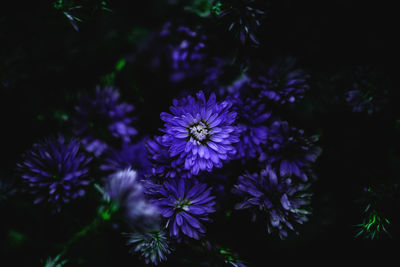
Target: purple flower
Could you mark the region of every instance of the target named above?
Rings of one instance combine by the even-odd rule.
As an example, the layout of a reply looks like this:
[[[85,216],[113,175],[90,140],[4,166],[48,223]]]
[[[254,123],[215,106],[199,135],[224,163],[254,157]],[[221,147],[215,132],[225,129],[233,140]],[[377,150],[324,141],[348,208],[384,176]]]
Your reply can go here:
[[[274,229],[277,230],[281,239],[285,238],[288,234],[287,230],[294,230],[293,223],[297,223],[301,224],[309,220],[307,217],[310,213],[309,208],[311,194],[307,190],[311,184],[304,184],[287,177],[283,177],[276,173],[274,169],[269,165],[259,173],[250,174],[248,173],[239,177],[237,184],[232,191],[245,199],[236,205],[236,209],[251,209],[254,211],[258,210],[264,213],[267,219],[267,229],[270,234]]]
[[[153,194],[152,202],[159,207],[160,212],[167,220],[167,226],[170,231],[170,235],[179,239],[181,233],[187,236],[195,239],[199,239],[201,235],[206,232],[205,228],[201,222],[210,221],[209,216],[210,213],[215,212],[214,205],[215,205],[214,196],[211,196],[211,188],[207,188],[207,184],[203,184],[191,179],[182,179],[165,181],[162,185],[153,188],[152,196]]]
[[[100,167],[101,170],[114,172],[126,169],[131,168],[137,171],[141,174],[146,174],[150,171],[151,167],[151,163],[148,159],[148,154],[146,148],[146,143],[147,139],[144,139],[135,144],[127,143],[122,143],[122,148],[118,150],[113,148],[110,148],[104,152],[104,163]]]
[[[306,75],[302,69],[295,69],[295,60],[292,58],[287,58],[282,62],[277,64],[251,75],[251,78],[248,85],[254,90],[258,91],[261,97],[280,104],[292,103],[304,97],[305,92],[309,89],[308,80],[308,75]]]
[[[237,128],[234,124],[236,117],[236,113],[229,110],[232,104],[227,101],[217,103],[215,94],[211,94],[210,98],[207,101],[202,91],[201,91],[196,94],[197,99],[191,96],[178,100],[174,100],[173,105],[170,109],[171,113],[161,113],[161,119],[165,122],[163,132],[165,133],[162,137],[162,144],[168,148],[169,157],[177,158],[172,163],[182,163],[185,169],[190,171],[193,175],[197,175],[201,171],[211,171],[214,167],[221,168],[224,161],[228,161],[235,155],[236,151],[233,144],[239,141],[239,132]]]
[[[88,164],[93,159],[80,151],[80,143],[78,139],[72,139],[67,142],[61,134],[56,137],[51,137],[41,142],[34,144],[32,149],[24,154],[22,163],[18,163],[18,168],[21,174],[23,180],[27,185],[27,190],[36,197],[34,204],[46,201],[54,205],[57,211],[60,211],[62,203],[66,203],[73,199],[83,196],[85,192],[84,188],[90,183],[88,176],[89,171]]]
[[[157,207],[153,205],[145,198],[144,187],[139,180],[137,176],[137,172],[129,168],[124,170],[116,172],[108,177],[105,186],[105,191],[108,197],[118,205],[124,212],[128,222],[130,225],[136,228],[146,228],[157,222],[158,214]]]
[[[379,74],[383,72],[375,67],[369,66],[359,66],[351,73],[352,77],[352,83],[350,87],[351,89],[345,92],[345,102],[352,107],[352,111],[358,113],[365,112],[369,115],[379,112],[388,104],[389,100],[388,93],[388,89],[390,86],[385,78]]]
[[[74,125],[73,129],[74,133],[82,138],[82,143],[87,151],[93,153],[97,156],[101,155],[107,147],[107,141],[114,140],[116,139],[125,142],[130,142],[132,137],[136,135],[137,131],[131,125],[134,119],[131,114],[134,108],[132,105],[125,103],[121,103],[119,100],[120,95],[118,91],[111,87],[101,88],[97,86],[94,96],[81,95],[79,105],[75,107],[77,113],[73,120]]]
[[[304,136],[304,131],[291,126],[285,121],[276,120],[269,126],[268,143],[267,148],[264,150],[265,154],[261,157],[261,160],[266,160],[276,168],[279,170],[280,175],[284,177],[289,176],[293,177],[295,176],[305,181],[308,180],[308,176],[312,173],[311,169],[313,164],[322,152],[321,148],[315,145],[315,143],[318,139],[317,135],[310,138]]]

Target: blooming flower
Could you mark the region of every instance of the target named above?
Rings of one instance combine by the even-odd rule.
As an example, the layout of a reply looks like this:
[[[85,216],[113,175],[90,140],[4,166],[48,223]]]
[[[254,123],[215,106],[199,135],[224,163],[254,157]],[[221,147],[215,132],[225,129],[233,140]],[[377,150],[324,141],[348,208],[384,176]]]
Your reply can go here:
[[[139,232],[135,232],[129,235],[129,239],[127,243],[129,245],[134,245],[133,252],[140,253],[141,257],[145,260],[146,264],[151,262],[156,265],[162,261],[167,260],[166,255],[170,254],[171,250],[169,247],[168,239],[164,231],[160,230],[150,230],[152,231],[147,231],[143,233]]]
[[[169,156],[178,158],[175,162],[183,161],[185,170],[190,170],[192,174],[196,175],[201,171],[205,170],[210,171],[215,167],[219,168],[223,166],[223,161],[229,161],[236,151],[233,145],[239,141],[239,133],[237,128],[234,124],[237,113],[230,111],[231,103],[227,101],[217,103],[215,94],[211,94],[210,98],[206,100],[204,93],[201,91],[196,94],[197,99],[191,96],[179,100],[174,100],[174,104],[170,109],[172,114],[161,112],[161,119],[165,122],[163,131],[162,142],[168,148]]]
[[[104,161],[100,168],[101,170],[114,172],[126,169],[131,168],[137,171],[142,174],[146,174],[151,169],[151,164],[148,159],[147,151],[145,145],[147,139],[144,139],[135,144],[127,143],[124,142],[121,149],[117,150],[118,149],[110,148],[104,152]]]
[[[56,207],[59,212],[62,203],[66,203],[73,199],[83,196],[85,192],[84,188],[90,183],[88,176],[89,170],[88,165],[92,158],[79,151],[80,147],[80,143],[78,139],[72,139],[67,142],[61,134],[56,137],[51,137],[41,142],[34,144],[32,149],[24,154],[22,163],[18,163],[18,168],[24,181],[28,186],[27,190],[36,197],[34,204],[39,203],[44,201],[48,201]]]
[[[267,229],[269,234],[275,229],[277,230],[281,239],[286,238],[288,230],[294,230],[293,223],[295,222],[302,224],[308,220],[307,215],[309,215],[308,206],[310,202],[311,193],[306,192],[310,184],[299,183],[287,177],[283,177],[276,173],[274,169],[269,165],[259,173],[250,174],[248,173],[239,177],[237,184],[232,191],[245,199],[236,205],[236,209],[248,209],[259,210],[266,213],[267,221]]]
[[[294,127],[290,127],[286,121],[275,120],[269,127],[268,143],[267,148],[264,150],[265,154],[261,157],[261,160],[266,159],[271,164],[278,169],[281,176],[295,176],[305,181],[308,179],[308,175],[312,174],[311,169],[313,164],[322,152],[321,148],[315,145],[315,143],[318,139],[316,135],[310,138],[304,136],[304,130],[298,129]]]
[[[166,181],[160,186],[153,188],[152,197],[152,202],[159,207],[160,213],[168,220],[167,225],[170,231],[170,235],[179,239],[181,231],[185,235],[195,239],[199,239],[201,235],[206,232],[205,228],[201,222],[210,221],[209,216],[210,213],[215,212],[214,205],[215,205],[214,196],[211,196],[211,188],[207,188],[207,185],[198,182],[194,180],[184,179],[183,178],[176,180],[170,180]]]
[[[108,197],[118,205],[124,212],[128,222],[132,226],[138,228],[148,227],[157,221],[158,215],[157,208],[153,205],[145,198],[144,189],[137,176],[137,172],[129,168],[124,170],[116,172],[108,177],[105,186],[105,191]]]
[[[93,153],[97,156],[101,155],[107,147],[106,141],[117,139],[124,142],[130,142],[132,137],[136,135],[137,131],[131,125],[134,119],[131,114],[134,108],[132,105],[126,103],[122,103],[118,100],[120,95],[117,90],[111,87],[101,88],[97,86],[94,97],[83,95],[80,96],[80,101],[79,105],[75,107],[77,113],[73,120],[74,125],[73,132],[82,138],[82,143],[86,150]]]

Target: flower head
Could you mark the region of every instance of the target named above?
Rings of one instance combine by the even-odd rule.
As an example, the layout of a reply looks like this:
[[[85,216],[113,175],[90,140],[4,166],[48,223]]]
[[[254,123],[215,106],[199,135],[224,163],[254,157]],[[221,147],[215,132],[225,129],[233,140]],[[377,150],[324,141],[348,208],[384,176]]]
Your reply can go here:
[[[304,97],[305,92],[309,89],[308,80],[308,75],[301,69],[295,69],[295,60],[292,58],[287,58],[279,63],[266,68],[267,69],[262,68],[262,71],[258,71],[254,74],[252,74],[248,86],[259,92],[260,97],[266,98],[268,100],[281,104],[292,103]]]
[[[245,199],[236,205],[236,209],[250,209],[262,211],[266,214],[267,220],[267,227],[268,233],[271,233],[274,229],[278,231],[279,235],[282,239],[286,237],[288,230],[294,230],[293,223],[297,223],[302,224],[308,220],[307,215],[311,213],[308,210],[311,194],[307,192],[309,185],[297,182],[289,178],[281,176],[269,165],[259,173],[250,174],[248,173],[239,177],[238,184],[235,186],[233,191]]]
[[[312,174],[311,169],[313,164],[322,152],[321,148],[315,145],[315,143],[318,139],[316,135],[310,138],[305,136],[303,130],[292,127],[285,121],[275,120],[269,127],[268,144],[264,154],[261,158],[265,159],[277,169],[279,170],[280,175],[284,177],[289,176],[293,177],[295,176],[305,181],[308,179],[308,175]]]
[[[107,179],[105,187],[105,191],[108,197],[118,205],[124,212],[128,222],[131,226],[139,228],[149,227],[158,220],[158,213],[157,208],[153,205],[145,198],[144,189],[137,176],[137,172],[129,168],[110,175]]]
[[[214,196],[211,196],[211,188],[207,188],[207,184],[198,183],[196,180],[182,179],[166,181],[160,186],[153,188],[152,197],[152,202],[159,207],[160,213],[168,220],[167,225],[170,231],[170,235],[179,239],[182,233],[187,236],[195,239],[199,239],[201,235],[205,233],[205,228],[201,222],[210,221],[209,216],[210,213],[215,212],[214,205],[215,205]]]
[[[76,113],[77,113],[73,120],[74,125],[73,132],[82,138],[82,143],[87,151],[93,153],[98,157],[107,147],[107,141],[116,139],[125,142],[130,142],[132,137],[137,134],[137,130],[132,127],[131,124],[134,119],[131,114],[134,108],[132,105],[126,103],[122,103],[118,100],[120,95],[117,90],[111,87],[101,88],[97,86],[94,96],[81,95],[79,105],[75,107]]]
[[[177,158],[175,162],[183,161],[184,169],[188,170],[195,175],[204,170],[211,171],[214,167],[221,168],[224,161],[228,161],[236,152],[233,144],[239,141],[239,132],[237,128],[234,124],[237,113],[230,111],[231,103],[227,101],[217,103],[215,94],[211,94],[210,98],[206,100],[204,93],[201,91],[196,95],[197,99],[191,96],[178,100],[174,100],[174,104],[170,109],[172,114],[163,112],[160,118],[165,122],[163,131],[162,142],[164,146],[168,148],[169,157]]]
[[[156,265],[161,262],[167,260],[166,256],[171,253],[171,249],[169,247],[169,242],[167,237],[164,231],[160,230],[150,230],[152,231],[147,231],[143,233],[139,232],[136,232],[129,235],[129,239],[127,243],[129,245],[133,245],[132,251],[136,253],[140,253],[140,256],[145,260],[146,264],[151,262]]]
[[[23,161],[17,165],[23,180],[28,186],[27,190],[36,197],[34,204],[46,201],[54,205],[59,212],[62,203],[66,203],[73,199],[83,196],[85,192],[84,188],[90,183],[88,176],[89,170],[88,165],[92,158],[86,155],[80,151],[80,143],[78,139],[72,139],[67,142],[62,135],[58,135],[57,137],[53,136],[41,142],[34,144],[32,149],[23,155]]]

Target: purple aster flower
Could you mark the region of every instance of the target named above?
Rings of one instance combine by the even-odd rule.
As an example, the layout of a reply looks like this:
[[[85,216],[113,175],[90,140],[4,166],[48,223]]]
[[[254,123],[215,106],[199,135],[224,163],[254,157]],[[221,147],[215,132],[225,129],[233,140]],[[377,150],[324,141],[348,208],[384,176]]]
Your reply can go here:
[[[115,139],[125,142],[130,142],[132,137],[136,135],[137,131],[131,125],[134,119],[131,114],[134,108],[132,105],[125,103],[121,103],[119,100],[120,95],[118,91],[111,87],[101,88],[97,86],[94,96],[81,95],[79,105],[75,107],[77,113],[73,120],[74,125],[73,132],[82,138],[82,143],[86,150],[93,153],[97,156],[101,155],[103,151],[107,148],[107,141]]]
[[[72,139],[67,142],[61,134],[56,137],[51,137],[41,142],[34,144],[32,149],[24,154],[22,163],[18,163],[18,168],[21,174],[23,181],[28,185],[27,190],[36,197],[34,204],[47,201],[55,206],[57,211],[60,211],[62,203],[66,203],[73,199],[83,196],[85,192],[84,188],[90,183],[88,176],[89,171],[88,164],[93,159],[80,151],[80,143],[78,139]]]
[[[152,140],[147,140],[146,146],[149,155],[149,159],[152,163],[152,174],[157,176],[169,178],[181,177],[188,178],[192,176],[190,170],[184,170],[184,163],[183,159],[176,157],[171,157],[168,150],[168,147],[163,144],[161,136],[157,136]]]
[[[191,179],[181,179],[176,180],[170,180],[166,181],[161,185],[152,189],[156,189],[152,193],[152,202],[159,207],[160,212],[167,220],[167,226],[170,231],[170,235],[179,239],[182,233],[187,236],[195,239],[199,239],[201,235],[207,231],[201,222],[210,221],[209,216],[210,213],[215,212],[214,205],[215,205],[214,196],[211,196],[211,188],[207,188],[207,184],[203,184]]]
[[[369,97],[365,95],[359,90],[351,90],[345,93],[346,99],[345,99],[353,108],[353,112],[361,112],[365,110],[366,110],[368,114],[372,114],[374,112],[375,108],[373,104],[372,103],[373,97],[371,96]]]
[[[129,224],[136,228],[143,228],[150,227],[157,222],[159,213],[156,206],[152,205],[146,198],[144,192],[144,187],[139,180],[137,176],[137,172],[129,168],[124,170],[116,172],[108,177],[105,186],[106,195],[123,210]]]
[[[129,235],[128,245],[133,245],[132,251],[139,254],[148,265],[151,261],[155,265],[163,261],[167,261],[167,255],[171,253],[171,249],[169,247],[169,242],[168,238],[166,234],[163,230],[151,230],[143,233],[139,232],[136,232]]]
[[[274,102],[282,104],[295,102],[304,97],[305,92],[309,89],[308,80],[309,76],[301,69],[295,69],[295,60],[289,57],[282,62],[262,70],[254,75],[252,75],[248,86],[259,92],[260,96]]]
[[[360,113],[362,112],[366,112],[370,115],[379,112],[388,102],[388,90],[380,90],[376,88],[370,83],[365,80],[353,83],[353,90],[350,90],[345,93],[345,101],[352,107],[352,111]]]
[[[277,169],[278,169],[281,176],[286,177],[286,176],[297,177],[307,182],[309,174],[313,175],[311,169],[313,164],[322,152],[321,148],[315,145],[315,143],[318,139],[317,135],[309,138],[304,135],[304,130],[289,126],[289,124],[285,121],[276,120],[269,126],[268,137],[268,143],[267,148],[264,150],[265,154],[260,159],[261,161],[266,160]]]
[[[201,91],[196,94],[197,99],[191,96],[178,100],[174,100],[173,105],[170,109],[172,114],[163,112],[160,118],[165,122],[163,131],[162,142],[168,149],[169,156],[175,158],[174,163],[184,163],[184,169],[189,170],[193,175],[197,175],[201,171],[211,171],[214,167],[221,168],[224,161],[228,161],[235,155],[236,151],[233,144],[239,141],[239,133],[238,128],[234,124],[236,117],[236,113],[229,110],[232,104],[228,101],[216,102],[216,98],[215,94],[211,94],[210,98],[206,100],[204,93]]]
[[[142,175],[146,174],[150,171],[151,167],[151,163],[148,159],[148,155],[146,147],[147,137],[135,144],[127,143],[124,142],[121,149],[110,148],[104,152],[104,163],[100,167],[101,170],[109,172],[114,172],[126,169],[131,168],[137,171]]]
[[[281,176],[269,165],[259,173],[250,174],[248,173],[239,177],[237,184],[232,191],[245,199],[236,205],[236,209],[251,209],[254,211],[259,210],[266,214],[267,222],[267,229],[270,234],[274,229],[277,230],[281,239],[285,238],[288,234],[288,230],[294,230],[293,223],[297,223],[302,224],[308,220],[307,216],[310,214],[309,208],[310,200],[312,194],[307,191],[310,185],[295,181],[290,178]]]

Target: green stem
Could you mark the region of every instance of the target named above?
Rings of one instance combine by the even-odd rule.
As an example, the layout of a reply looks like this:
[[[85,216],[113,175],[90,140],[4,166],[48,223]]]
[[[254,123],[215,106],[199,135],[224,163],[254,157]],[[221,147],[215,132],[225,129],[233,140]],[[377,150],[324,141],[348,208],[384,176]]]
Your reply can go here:
[[[74,243],[82,237],[86,235],[88,232],[97,228],[101,220],[99,220],[99,217],[96,217],[90,224],[86,225],[83,229],[76,233],[75,234],[72,238],[70,238],[64,246],[64,247],[61,253],[59,254],[60,256],[61,257],[66,254],[66,253],[72,244]]]

